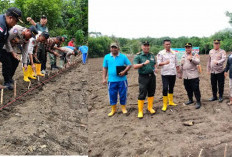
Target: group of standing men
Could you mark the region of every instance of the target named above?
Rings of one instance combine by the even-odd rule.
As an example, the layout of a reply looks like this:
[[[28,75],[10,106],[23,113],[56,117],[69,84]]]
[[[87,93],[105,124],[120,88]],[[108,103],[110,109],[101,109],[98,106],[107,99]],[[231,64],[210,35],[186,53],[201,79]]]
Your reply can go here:
[[[70,56],[80,54],[84,48],[84,53],[87,53],[88,49],[86,50],[85,46],[76,47],[72,46],[65,46],[61,47],[67,38],[65,35],[61,36],[53,37],[49,37],[48,29],[46,25],[47,23],[47,17],[44,15],[42,15],[39,23],[36,23],[31,17],[27,17],[27,20],[32,26],[28,28],[23,27],[19,25],[16,25],[19,20],[22,24],[23,23],[21,19],[22,13],[18,8],[12,7],[7,10],[5,14],[0,15],[0,62],[2,62],[2,72],[4,79],[4,86],[1,86],[0,88],[7,88],[11,90],[13,89],[13,77],[20,61],[22,60],[24,77],[24,81],[30,82],[30,79],[36,79],[36,76],[43,76],[46,74],[47,52],[49,52],[50,62],[51,66],[51,70],[60,68],[56,64],[56,58],[60,56],[60,60],[64,60],[68,65],[70,62]],[[18,54],[22,54],[21,59]]]
[[[138,79],[139,85],[138,108],[138,118],[143,118],[143,108],[146,97],[148,102],[147,109],[152,115],[156,112],[153,108],[154,98],[156,86],[156,80],[157,68],[161,67],[161,74],[163,89],[163,104],[162,111],[166,111],[169,104],[170,106],[176,106],[173,100],[173,96],[176,79],[177,78],[183,79],[183,83],[188,95],[188,100],[184,105],[189,105],[194,103],[193,98],[194,93],[196,100],[195,108],[198,109],[201,107],[201,95],[199,87],[199,72],[200,56],[192,52],[192,43],[185,43],[185,53],[179,62],[176,53],[171,50],[171,40],[164,40],[163,43],[164,49],[158,53],[157,57],[150,52],[150,45],[148,41],[143,41],[141,47],[142,51],[138,53],[134,58],[133,65],[134,69],[138,69],[139,78]],[[108,83],[108,88],[110,103],[112,108],[108,116],[114,115],[117,111],[116,107],[118,94],[119,94],[121,107],[123,113],[127,113],[126,107],[127,91],[128,85],[126,75],[131,68],[131,64],[127,56],[119,52],[120,48],[116,42],[111,45],[111,52],[104,57],[103,66],[103,84]],[[216,101],[223,102],[223,96],[225,77],[227,75],[227,71],[230,70],[230,96],[231,94],[230,102],[232,105],[232,54],[228,58],[227,65],[225,70],[223,66],[226,60],[226,52],[220,48],[220,40],[214,40],[213,44],[214,48],[209,53],[209,57],[207,65],[207,70],[210,75],[211,79],[212,92],[213,96],[209,101]],[[125,66],[119,71],[118,72],[119,67]],[[219,90],[219,98],[218,100],[217,93]],[[108,74],[108,82],[107,79],[107,72]]]

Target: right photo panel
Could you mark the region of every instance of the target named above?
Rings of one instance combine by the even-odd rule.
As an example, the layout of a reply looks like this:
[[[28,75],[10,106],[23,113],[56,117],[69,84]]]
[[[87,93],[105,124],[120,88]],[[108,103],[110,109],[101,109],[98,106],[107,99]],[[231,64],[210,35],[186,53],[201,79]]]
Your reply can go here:
[[[88,153],[90,157],[191,157],[205,157],[232,156],[232,138],[231,134],[232,122],[232,37],[232,16],[231,1],[227,0],[215,1],[192,0],[188,1],[180,0],[156,0],[89,0],[89,12],[88,43],[89,47],[88,60]]]

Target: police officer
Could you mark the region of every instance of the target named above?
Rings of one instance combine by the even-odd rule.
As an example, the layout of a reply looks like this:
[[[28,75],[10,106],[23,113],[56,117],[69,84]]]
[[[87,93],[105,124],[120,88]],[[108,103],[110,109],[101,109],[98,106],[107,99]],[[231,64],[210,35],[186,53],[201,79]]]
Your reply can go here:
[[[138,106],[138,118],[143,118],[143,111],[144,101],[147,95],[148,97],[148,111],[152,114],[156,113],[155,112],[155,110],[153,108],[154,97],[156,86],[156,77],[154,73],[156,63],[155,56],[151,53],[150,52],[150,45],[148,41],[143,41],[141,46],[142,50],[141,52],[137,53],[137,57],[136,55],[133,62],[134,62],[133,68],[138,69],[139,77],[139,87]]]
[[[7,40],[7,42],[3,49],[4,56],[4,60],[5,60],[2,65],[3,70],[4,84],[7,88],[11,90],[13,89],[12,85],[13,81],[13,79],[12,79],[17,68],[18,64],[20,60],[19,56],[17,54],[18,50],[19,52],[18,45],[22,45],[23,51],[22,56],[23,60],[23,62],[26,55],[26,47],[28,43],[28,40],[32,37],[36,37],[34,36],[38,33],[34,26],[33,26],[28,29],[19,25],[15,25],[9,32],[9,36]],[[24,68],[27,68],[27,65],[24,64]]]
[[[214,48],[209,52],[209,57],[207,65],[207,70],[211,75],[211,83],[213,96],[210,100],[209,98],[210,101],[214,101],[218,99],[217,96],[217,85],[219,89],[219,102],[222,102],[223,100],[224,84],[225,80],[224,73],[224,64],[226,60],[226,52],[222,49],[220,47],[220,40],[216,39],[213,44]]]
[[[0,15],[0,61],[4,64],[6,64],[6,60],[5,59],[7,54],[3,52],[3,47],[6,42],[9,35],[8,31],[15,25],[16,25],[18,21],[22,22],[20,18],[21,18],[21,12],[18,8],[12,7],[13,8],[9,8],[4,15]],[[2,69],[2,72],[5,73],[6,73],[6,69]],[[3,88],[1,85],[0,88]]]
[[[192,54],[192,44],[190,43],[186,43],[185,45],[185,49],[186,53],[183,56],[181,60],[182,78],[183,76],[184,81],[184,85],[188,95],[189,101],[184,104],[189,105],[193,103],[193,94],[194,92],[197,101],[196,104],[196,109],[198,109],[201,107],[201,103],[200,100],[201,96],[199,88],[199,74],[197,64],[198,66],[200,62],[200,58],[198,54]]]
[[[164,40],[163,43],[165,49],[159,52],[157,56],[157,61],[159,66],[161,66],[161,71],[163,87],[163,106],[162,111],[166,111],[167,107],[167,103],[169,99],[169,105],[175,106],[178,105],[174,103],[173,100],[173,95],[176,78],[177,72],[180,72],[180,70],[175,52],[171,50],[171,41],[167,39],[168,40]]]

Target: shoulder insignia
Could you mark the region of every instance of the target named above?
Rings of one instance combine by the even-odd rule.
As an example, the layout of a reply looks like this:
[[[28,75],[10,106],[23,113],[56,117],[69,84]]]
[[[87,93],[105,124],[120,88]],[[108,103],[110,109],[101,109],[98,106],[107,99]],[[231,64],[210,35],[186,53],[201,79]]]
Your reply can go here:
[[[3,27],[0,27],[0,32],[1,32],[5,31],[1,28]]]
[[[140,53],[142,52],[139,52],[135,54],[139,55],[142,54]]]
[[[14,34],[18,33],[18,30],[15,28],[13,31]]]

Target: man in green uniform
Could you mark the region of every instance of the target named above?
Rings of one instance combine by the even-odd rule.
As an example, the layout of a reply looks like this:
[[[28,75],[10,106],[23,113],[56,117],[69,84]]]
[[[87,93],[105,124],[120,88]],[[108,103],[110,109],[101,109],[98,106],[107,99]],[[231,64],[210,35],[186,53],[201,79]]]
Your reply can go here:
[[[147,95],[148,95],[148,111],[152,114],[156,113],[155,112],[154,108],[153,110],[153,105],[154,97],[156,86],[156,77],[154,73],[156,64],[155,57],[152,53],[148,52],[150,51],[150,47],[149,42],[146,41],[142,43],[142,51],[137,54],[134,59],[134,63],[133,67],[136,69],[138,69],[139,77],[139,87],[138,106],[138,118],[142,118],[143,116],[143,111],[144,101]]]

